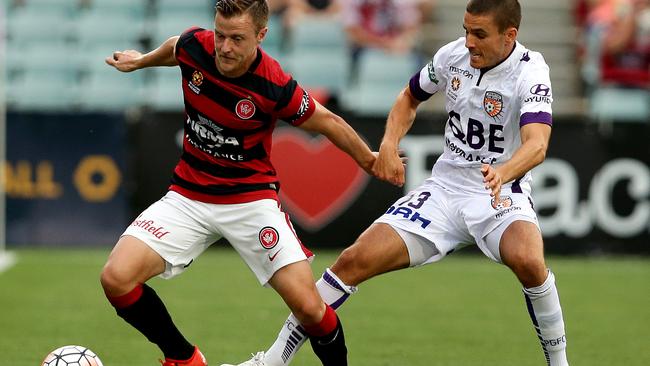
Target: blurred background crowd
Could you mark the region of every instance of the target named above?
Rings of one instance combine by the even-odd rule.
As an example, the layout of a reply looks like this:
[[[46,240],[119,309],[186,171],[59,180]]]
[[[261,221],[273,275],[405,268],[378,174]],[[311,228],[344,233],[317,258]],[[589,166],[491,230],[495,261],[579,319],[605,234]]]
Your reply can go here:
[[[105,66],[103,59],[117,49],[148,50],[193,25],[212,28],[213,0],[4,0],[6,17],[6,91],[9,110],[122,110],[142,107],[174,111],[182,107],[177,68],[161,68],[123,76]],[[273,16],[269,22],[269,33],[262,47],[272,55],[323,103],[336,103],[341,108],[363,115],[382,115],[388,111],[397,92],[440,46],[463,35],[462,20],[465,2],[454,0],[269,0]],[[586,115],[598,122],[627,121],[647,123],[650,113],[650,0],[522,0],[523,18],[519,40],[531,49],[542,52],[551,68],[556,115]],[[434,110],[441,107],[435,100],[423,107]]]

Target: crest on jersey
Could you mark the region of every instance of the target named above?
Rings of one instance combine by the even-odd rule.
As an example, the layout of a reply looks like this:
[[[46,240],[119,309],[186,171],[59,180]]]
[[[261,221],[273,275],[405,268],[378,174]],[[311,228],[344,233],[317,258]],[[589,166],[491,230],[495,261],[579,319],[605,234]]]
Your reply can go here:
[[[195,70],[192,75],[192,79],[191,81],[193,85],[197,86],[197,87],[201,85],[203,81],[203,75],[200,71],[196,70]]]
[[[235,111],[237,115],[238,116],[242,119],[250,119],[255,114],[256,108],[254,104],[251,100],[247,99],[241,99],[236,105]]]
[[[203,75],[200,71],[196,70],[192,73],[191,79],[188,83],[188,86],[194,93],[199,94],[200,90],[199,86],[203,83],[203,79],[204,79]]]
[[[512,205],[512,200],[510,196],[502,196],[500,197],[500,201],[497,205],[494,200],[496,199],[492,198],[491,203],[492,207],[496,210],[499,210],[511,207]]]
[[[264,249],[271,249],[275,247],[279,241],[279,234],[277,230],[272,227],[268,226],[261,229],[258,235],[260,243]]]
[[[453,91],[458,91],[460,87],[461,83],[461,81],[459,77],[455,76],[452,79],[451,83],[451,87]]]
[[[495,118],[499,117],[503,109],[503,97],[500,93],[492,91],[486,91],[484,98],[483,105],[486,112],[490,117]]]

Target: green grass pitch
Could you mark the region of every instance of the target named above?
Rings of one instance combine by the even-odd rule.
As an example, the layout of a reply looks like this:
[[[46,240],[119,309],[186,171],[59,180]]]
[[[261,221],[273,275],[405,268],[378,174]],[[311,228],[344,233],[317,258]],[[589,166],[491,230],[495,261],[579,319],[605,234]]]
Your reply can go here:
[[[412,366],[482,365],[507,366],[545,365],[544,359],[525,307],[519,285],[507,269],[477,255],[453,255],[439,263],[416,269],[403,270],[370,280],[339,311],[345,327],[351,366],[407,365]],[[65,344],[85,345],[95,351],[107,366],[157,365],[161,356],[157,348],[115,315],[102,292],[97,278],[109,250],[18,250],[18,263],[0,276],[0,366],[36,366],[49,351]],[[573,365],[650,365],[648,329],[650,325],[650,260],[646,258],[572,258],[550,257],[547,262],[556,274],[567,327],[570,360]],[[250,353],[265,349],[274,338],[287,313],[279,297],[271,290],[261,288],[234,251],[227,249],[210,249],[181,276],[169,281],[155,279],[150,282],[166,303],[177,324],[190,341],[199,345],[213,366],[226,362],[242,362]],[[320,250],[313,267],[317,275],[334,260],[337,252]],[[295,358],[293,365],[314,366],[319,365],[308,345]]]

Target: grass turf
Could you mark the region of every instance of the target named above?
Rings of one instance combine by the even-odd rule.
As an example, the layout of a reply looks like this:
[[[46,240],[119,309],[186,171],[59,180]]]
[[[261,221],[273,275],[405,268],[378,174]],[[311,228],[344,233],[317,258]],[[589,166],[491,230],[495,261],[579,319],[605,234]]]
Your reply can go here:
[[[437,264],[392,273],[370,280],[339,310],[346,332],[350,364],[356,366],[407,365],[411,366],[474,365],[524,366],[545,364],[537,339],[527,314],[519,285],[507,269],[480,256],[454,255]],[[51,350],[66,344],[79,344],[89,347],[99,355],[106,366],[156,365],[161,352],[115,315],[105,298],[97,280],[108,250],[17,250],[17,265],[0,275],[0,366],[35,366]],[[572,258],[552,257],[547,260],[556,275],[567,326],[569,358],[573,365],[650,365],[647,330],[650,325],[650,260],[646,258]],[[198,259],[185,274],[170,281],[155,279],[150,282],[166,303],[177,324],[191,342],[197,343],[213,365],[244,361],[250,353],[268,348],[287,314],[286,307],[272,290],[262,289],[234,251],[227,249],[211,249]],[[317,275],[332,262],[338,252],[320,250],[313,267]],[[293,365],[313,366],[319,364],[308,345],[294,359]]]

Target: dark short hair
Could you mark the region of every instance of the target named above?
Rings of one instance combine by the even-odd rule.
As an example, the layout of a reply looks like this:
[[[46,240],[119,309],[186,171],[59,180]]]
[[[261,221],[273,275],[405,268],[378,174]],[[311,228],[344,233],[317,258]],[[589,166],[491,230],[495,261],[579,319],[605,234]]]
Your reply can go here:
[[[507,28],[512,27],[519,29],[521,21],[521,7],[518,0],[470,0],[465,10],[470,14],[475,15],[482,15],[489,14],[493,15],[497,26],[500,32],[504,32]]]
[[[248,12],[257,28],[258,32],[267,25],[269,14],[269,8],[266,0],[217,0],[215,7],[216,13],[226,18],[229,18],[233,16],[238,16]]]

